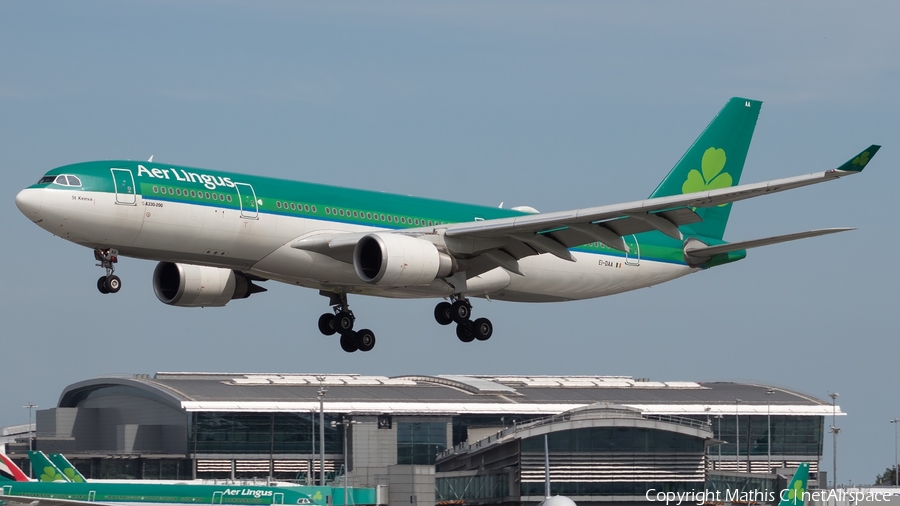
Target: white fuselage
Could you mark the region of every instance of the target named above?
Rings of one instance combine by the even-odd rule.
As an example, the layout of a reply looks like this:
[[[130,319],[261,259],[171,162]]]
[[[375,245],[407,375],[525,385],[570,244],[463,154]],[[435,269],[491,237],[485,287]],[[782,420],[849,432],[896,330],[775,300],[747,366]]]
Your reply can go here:
[[[384,287],[361,282],[352,264],[317,253],[290,247],[297,239],[322,233],[378,231],[386,229],[322,220],[261,213],[251,218],[242,217],[238,211],[212,206],[165,201],[134,194],[134,203],[117,203],[117,194],[58,188],[24,189],[17,198],[17,204],[30,219],[53,234],[90,248],[116,248],[122,256],[154,260],[204,265],[234,269],[265,278],[316,289],[398,298],[443,297],[462,292],[467,296],[526,302],[545,302],[595,298],[654,285],[677,278],[698,270],[685,265],[641,259],[638,251],[626,257],[574,251],[575,262],[564,261],[552,255],[544,254],[523,258],[518,262],[524,277],[499,267],[465,281],[464,291],[439,279],[427,285],[410,287]]]

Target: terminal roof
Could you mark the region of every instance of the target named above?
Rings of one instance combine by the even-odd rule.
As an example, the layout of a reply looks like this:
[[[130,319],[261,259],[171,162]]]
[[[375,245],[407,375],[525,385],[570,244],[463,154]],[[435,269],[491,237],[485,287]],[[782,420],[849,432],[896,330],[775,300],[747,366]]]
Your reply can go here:
[[[120,395],[126,387],[136,395],[149,396],[161,402],[189,411],[310,411],[319,409],[319,392],[324,389],[324,411],[341,413],[440,414],[460,413],[479,414],[553,414],[597,403],[613,403],[637,409],[646,414],[697,415],[771,414],[776,415],[832,415],[831,402],[784,388],[750,383],[724,382],[661,382],[622,376],[566,376],[508,375],[368,376],[356,374],[276,374],[161,372],[154,375],[108,376],[81,381],[66,388],[59,399],[59,407],[74,407],[90,396],[104,395],[111,387]],[[844,414],[836,407],[836,414]]]

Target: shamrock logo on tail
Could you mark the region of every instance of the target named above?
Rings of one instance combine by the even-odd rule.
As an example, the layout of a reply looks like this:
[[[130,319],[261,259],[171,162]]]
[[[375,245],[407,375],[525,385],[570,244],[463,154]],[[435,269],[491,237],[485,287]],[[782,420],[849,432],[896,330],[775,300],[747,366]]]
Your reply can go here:
[[[62,471],[71,482],[84,482],[83,478],[77,474],[74,469],[70,468],[66,468]]]
[[[852,160],[852,165],[856,165],[861,169],[865,167],[869,161],[869,153],[870,152],[866,151],[861,154]]]
[[[794,504],[803,503],[803,496],[804,488],[802,483],[800,480],[796,480],[794,483],[792,488],[788,494],[788,500]]]
[[[726,154],[724,150],[720,148],[709,147],[704,153],[701,162],[701,170],[693,169],[689,172],[687,178],[682,187],[682,192],[685,194],[731,187],[734,183],[731,174],[722,171],[726,163]]]
[[[48,466],[44,468],[43,473],[40,477],[40,481],[44,482],[59,481],[66,481],[62,474],[60,474],[52,467]]]

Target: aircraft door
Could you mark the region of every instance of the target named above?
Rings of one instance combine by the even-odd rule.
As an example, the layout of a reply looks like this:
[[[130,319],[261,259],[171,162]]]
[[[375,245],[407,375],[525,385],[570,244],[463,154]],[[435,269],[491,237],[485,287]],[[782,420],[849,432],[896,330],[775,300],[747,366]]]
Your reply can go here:
[[[636,266],[640,265],[640,247],[635,235],[624,237],[628,250],[625,254],[625,264],[631,266]]]
[[[110,168],[113,180],[116,197],[116,204],[129,205],[136,205],[136,192],[133,174],[130,169]]]
[[[88,501],[90,502],[94,502],[96,498],[96,492],[95,490],[91,490],[88,494]]]
[[[284,503],[284,494],[279,492],[280,493],[275,493],[273,496],[273,504],[283,505]]]
[[[235,183],[235,190],[237,191],[240,208],[240,213],[242,218],[254,219],[258,219],[258,203],[252,186],[247,183]]]
[[[224,493],[221,491],[214,491],[212,499],[212,504],[221,504],[223,503]]]

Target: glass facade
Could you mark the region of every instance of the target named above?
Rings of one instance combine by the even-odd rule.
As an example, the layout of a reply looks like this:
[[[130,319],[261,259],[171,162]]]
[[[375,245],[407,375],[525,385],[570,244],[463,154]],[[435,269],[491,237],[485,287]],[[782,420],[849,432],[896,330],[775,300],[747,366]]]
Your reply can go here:
[[[98,458],[82,459],[75,458],[71,459],[73,466],[87,479],[154,479],[177,480],[188,480],[192,478],[192,464],[190,459],[118,459]]]
[[[506,474],[481,474],[472,476],[436,477],[436,501],[455,501],[484,502],[488,500],[496,503],[509,496],[510,475]]]
[[[436,460],[436,455],[447,449],[447,423],[441,422],[399,422],[397,426],[397,463],[401,465],[433,465]]]
[[[788,456],[815,456],[823,454],[824,418],[820,416],[793,416],[771,415],[771,455]],[[711,426],[716,438],[727,442],[709,449],[710,455],[735,456],[736,448],[740,448],[740,455],[767,455],[768,445],[767,417],[763,415],[745,416],[740,417],[724,415],[720,418],[710,418]],[[736,435],[736,429],[740,429],[740,434]]]
[[[579,495],[607,495],[644,496],[648,490],[653,489],[657,492],[690,492],[703,490],[704,482],[626,482],[551,482],[551,491],[552,495],[574,496]],[[523,482],[521,488],[523,496],[544,496],[544,482]]]
[[[696,437],[673,432],[631,427],[594,427],[550,433],[548,443],[550,452],[588,452],[592,453],[615,452],[637,453],[644,452],[690,452],[703,453],[704,441]],[[522,452],[544,453],[543,436],[527,438],[522,441]]]
[[[267,454],[271,451],[277,454],[311,454],[320,452],[319,439],[320,428],[318,414],[308,413],[243,413],[221,412],[200,412],[193,415],[191,430],[190,452],[195,453]],[[339,421],[341,417],[325,414],[325,454],[343,454],[343,426],[339,424],[335,427],[330,426],[332,421]],[[313,441],[313,426],[315,426],[315,441]]]

